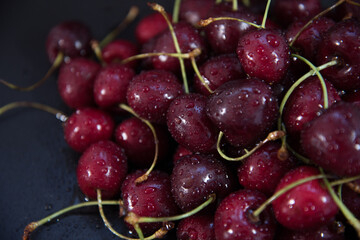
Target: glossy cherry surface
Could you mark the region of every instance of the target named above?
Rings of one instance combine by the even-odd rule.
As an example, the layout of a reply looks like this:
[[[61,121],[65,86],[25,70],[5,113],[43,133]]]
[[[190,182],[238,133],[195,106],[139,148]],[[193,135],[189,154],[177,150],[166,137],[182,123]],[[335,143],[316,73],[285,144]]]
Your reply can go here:
[[[139,52],[138,48],[136,44],[130,41],[122,39],[118,39],[111,42],[105,46],[102,50],[102,57],[104,61],[108,64],[115,62],[120,62],[125,59],[135,55]],[[137,64],[137,61],[131,61],[125,64],[125,65],[132,68],[135,68]]]
[[[194,215],[184,219],[180,221],[177,227],[176,231],[176,235],[178,240],[187,240],[191,239],[204,240],[215,240],[213,217],[213,216],[209,214],[207,215]]]

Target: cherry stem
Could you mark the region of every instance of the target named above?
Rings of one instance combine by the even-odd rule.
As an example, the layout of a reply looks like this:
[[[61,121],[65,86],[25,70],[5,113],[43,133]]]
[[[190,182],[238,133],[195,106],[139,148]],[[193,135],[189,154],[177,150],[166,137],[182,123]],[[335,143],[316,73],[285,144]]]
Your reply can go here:
[[[199,55],[200,55],[201,51],[198,50],[200,49],[194,49],[192,52],[186,53],[147,53],[140,54],[129,57],[121,61],[121,64],[125,64],[132,61],[149,57],[158,56],[162,56],[162,55],[179,58],[188,59],[189,59],[194,56],[195,57]]]
[[[116,38],[120,33],[121,31],[127,27],[130,23],[134,21],[134,19],[138,16],[139,10],[140,9],[136,6],[132,6],[129,10],[127,15],[123,21],[112,31],[104,37],[104,38],[99,44],[100,49],[101,49]]]
[[[230,17],[215,17],[217,18],[209,17],[211,18],[204,19],[199,21],[198,25],[202,27],[204,27],[216,21],[227,20],[237,21],[246,23],[256,28],[263,28],[260,25],[244,20],[236,18]]]
[[[292,47],[295,41],[296,41],[303,31],[305,31],[314,21],[315,20],[326,14],[332,10],[337,7],[344,2],[348,0],[339,0],[338,2],[321,12],[308,21],[297,33],[290,43],[289,46]]]
[[[155,151],[154,158],[152,164],[148,170],[141,176],[135,180],[135,184],[136,182],[137,184],[147,180],[147,179],[149,175],[155,167],[156,163],[157,163],[159,148],[159,143],[157,135],[155,129],[151,123],[147,120],[142,118],[137,114],[136,115],[135,111],[125,104],[120,104],[119,107],[124,110],[130,113],[134,116],[139,119],[147,125],[150,129],[153,135],[154,139],[155,147]]]
[[[216,0],[215,3],[217,4],[219,4],[223,1],[221,0]]]
[[[292,183],[281,189],[276,192],[268,199],[258,208],[253,212],[252,213],[252,219],[256,220],[254,221],[259,221],[259,216],[262,212],[262,211],[266,209],[266,207],[283,194],[292,189],[304,183],[318,179],[325,178],[327,177],[323,174],[319,174],[321,175],[317,175],[313,176],[298,180]]]
[[[285,137],[285,132],[281,131],[274,131],[269,133],[267,137],[252,149],[250,151],[246,151],[246,153],[240,157],[234,158],[226,156],[222,151],[220,146],[221,140],[224,134],[221,130],[219,133],[219,135],[217,141],[217,150],[220,156],[229,161],[241,161],[253,154],[253,153],[266,143],[270,141],[274,141],[283,137],[284,135]]]
[[[102,56],[102,52],[98,41],[96,40],[92,40],[90,43],[92,49],[95,55],[100,62],[101,62],[102,66],[105,66],[106,64]]]
[[[196,74],[199,79],[203,85],[211,95],[214,91],[212,90],[211,89],[208,84],[203,77],[200,72],[198,68],[196,63],[195,56],[193,55],[189,58],[191,59],[191,63]]]
[[[173,13],[172,20],[173,18],[173,23],[178,23],[179,19],[179,14],[180,10],[181,0],[175,0],[174,6],[173,9]]]
[[[360,185],[356,183],[348,182],[346,183],[347,187],[348,187],[353,191],[357,193],[360,193]]]
[[[132,225],[140,223],[147,223],[162,222],[166,222],[177,221],[191,216],[199,212],[209,205],[210,204],[214,202],[217,196],[213,193],[214,194],[210,194],[207,200],[189,212],[178,215],[167,217],[152,217],[138,216],[134,213],[129,213],[129,214],[125,219],[128,223],[133,224]]]
[[[353,226],[357,233],[360,238],[360,223],[359,221],[340,199],[331,186],[331,185],[326,177],[323,180],[328,191],[339,208],[350,224]],[[320,170],[323,174],[323,171],[320,167]]]
[[[344,0],[348,3],[356,6],[360,6],[360,3],[352,1],[353,0]]]
[[[250,4],[250,0],[242,0],[243,5],[247,7],[250,7],[251,3]]]
[[[295,157],[300,160],[306,164],[310,164],[311,163],[310,159],[307,158],[296,152],[290,145],[286,145],[286,146]]]
[[[343,184],[352,183],[352,182],[360,179],[360,175],[358,176],[350,177],[341,179],[331,182],[330,186],[331,185],[332,186],[342,185]]]
[[[32,222],[26,226],[24,231],[23,240],[24,240],[28,239],[31,232],[32,232],[39,227],[66,213],[79,208],[98,205],[98,201],[92,201],[88,202],[84,202],[80,203],[67,207],[48,216],[38,221],[34,222]],[[113,200],[109,200],[107,201],[103,201],[102,204],[105,205],[118,205],[121,203],[118,201]]]
[[[181,54],[181,52],[179,44],[173,27],[163,7],[160,5],[156,3],[148,3],[149,6],[154,10],[158,12],[163,16],[167,23],[173,40],[176,51],[179,54]],[[189,92],[189,87],[188,85],[186,73],[185,66],[183,58],[179,57],[179,61],[183,80],[184,88],[185,93],[188,94]]]
[[[267,18],[271,2],[271,0],[268,0],[267,3],[263,18],[261,26],[261,28],[265,28]]]
[[[0,83],[1,83],[13,90],[22,91],[26,92],[27,91],[31,91],[42,85],[54,72],[55,70],[59,68],[59,67],[62,63],[64,59],[64,54],[61,52],[59,52],[56,57],[52,65],[45,75],[44,75],[42,79],[32,85],[25,87],[21,87],[11,83],[2,79],[0,79]]]
[[[63,122],[66,122],[67,118],[68,118],[63,112],[59,110],[43,104],[35,102],[19,101],[21,102],[13,102],[5,105],[0,108],[0,115],[1,115],[10,110],[20,107],[28,107],[38,109],[49,113],[55,115],[55,117],[59,120]]]
[[[233,11],[237,11],[238,9],[238,4],[237,0],[233,0],[232,3],[233,3],[232,8]]]
[[[324,109],[327,109],[328,107],[328,94],[326,84],[323,77],[316,66],[311,63],[310,61],[305,58],[301,56],[296,54],[292,54],[292,56],[297,58],[304,62],[315,72],[318,77],[320,81],[323,93],[324,103]]]

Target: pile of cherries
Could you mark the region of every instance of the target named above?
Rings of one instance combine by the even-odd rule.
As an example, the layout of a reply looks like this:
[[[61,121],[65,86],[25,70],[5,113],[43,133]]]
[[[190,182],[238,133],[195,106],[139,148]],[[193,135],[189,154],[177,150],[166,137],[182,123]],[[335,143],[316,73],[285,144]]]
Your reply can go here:
[[[323,7],[320,0],[274,0],[270,9],[270,1],[260,0],[239,1],[183,0],[175,2],[174,14],[166,13],[162,7],[154,3],[148,4],[155,12],[140,20],[135,32],[137,43],[118,38],[100,42],[94,41],[87,26],[80,22],[72,21],[60,23],[50,31],[46,43],[49,60],[59,68],[57,78],[59,92],[63,100],[74,112],[69,116],[44,104],[29,102],[16,102],[1,108],[0,113],[19,106],[34,107],[53,113],[63,122],[65,140],[74,151],[81,153],[77,168],[78,185],[82,192],[99,207],[100,214],[110,231],[121,238],[131,239],[117,232],[106,218],[102,208],[113,199],[120,208],[119,213],[132,233],[132,238],[143,239],[161,238],[174,227],[178,239],[206,240],[243,239],[345,239],[360,234],[360,176],[360,1],[341,0],[328,8]],[[29,238],[29,234],[46,221],[28,224],[23,239]],[[0,80],[11,88],[29,90],[33,88],[21,88]],[[37,82],[34,87],[41,87]]]

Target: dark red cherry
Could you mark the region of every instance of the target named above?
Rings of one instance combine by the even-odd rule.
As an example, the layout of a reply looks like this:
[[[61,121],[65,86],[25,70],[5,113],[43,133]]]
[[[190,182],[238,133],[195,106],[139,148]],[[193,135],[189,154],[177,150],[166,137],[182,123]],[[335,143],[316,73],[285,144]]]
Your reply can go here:
[[[52,64],[60,51],[63,53],[65,57],[69,57],[71,58],[83,56],[83,57],[87,56],[91,52],[90,43],[91,37],[92,39],[91,33],[87,26],[83,23],[78,21],[65,21],[53,27],[50,31],[47,37],[46,42],[46,51],[49,59]]]
[[[77,111],[70,116],[67,120],[64,125],[64,133],[65,139],[69,146],[76,151],[82,152],[92,144],[97,142],[101,140],[107,140],[111,138],[113,133],[114,127],[114,122],[111,116],[105,112],[98,109],[92,108],[84,108]]]
[[[220,204],[215,213],[214,223],[216,240],[252,239],[263,240],[269,240],[274,239],[276,224],[273,214],[270,208],[266,208],[259,217],[261,221],[254,221],[250,216],[262,203],[266,201],[266,196],[260,192],[253,190],[245,190],[239,190],[228,195]]]
[[[83,152],[78,162],[77,171],[77,181],[82,192],[88,197],[92,199],[97,199],[97,189],[101,190],[102,199],[110,199],[119,194],[121,185],[127,174],[127,158],[123,149],[113,142],[107,140],[105,141],[101,141],[93,144]]]
[[[343,231],[338,226],[337,227],[335,222],[331,222],[331,223],[326,225],[322,225],[322,226],[313,230],[310,230],[296,231],[284,228],[279,229],[275,239],[280,240],[344,240],[346,239]]]
[[[313,17],[321,11],[321,0],[275,0],[274,3],[274,14],[281,25],[286,26],[291,23],[300,20],[309,19]]]
[[[211,95],[207,101],[206,108],[207,115],[211,120],[224,134],[229,143],[235,146],[239,146],[246,147],[255,144],[266,137],[274,123],[275,123],[278,115],[278,108],[277,101],[270,86],[259,79],[252,78],[250,79],[244,79],[227,82],[221,86]]]
[[[176,231],[177,240],[187,240],[191,239],[202,240],[215,240],[213,217],[211,214],[203,215],[198,215],[200,214],[196,215],[193,215],[184,219],[181,220],[178,225]]]
[[[132,173],[127,176],[122,185],[121,190],[124,207],[127,212],[132,212],[139,216],[154,217],[161,217],[172,216],[178,214],[179,210],[171,194],[171,187],[169,175],[164,172],[156,170],[151,172],[147,180],[140,183],[135,183],[135,180],[146,172],[145,170],[138,170]],[[144,234],[145,235],[149,235],[153,233],[161,227],[163,223],[139,223],[140,227]],[[131,225],[127,224],[128,228],[132,230],[134,229]]]
[[[336,88],[346,90],[354,90],[360,88],[360,23],[352,18],[344,21],[337,23],[324,34],[323,39],[319,46],[317,57],[317,64],[320,65],[335,59],[339,62],[337,65],[324,69],[322,73],[329,81],[333,83]]]
[[[288,69],[290,61],[290,54],[287,41],[283,35],[279,31],[272,29],[269,30],[265,29],[255,29],[244,34],[240,37],[236,51],[241,64],[244,70],[249,76],[258,78],[264,80],[269,84],[278,83],[283,79]]]
[[[150,167],[154,159],[155,151],[155,142],[153,134],[150,128],[143,122],[139,119],[134,117],[123,121],[116,127],[115,132],[115,141],[122,147],[123,147],[130,163],[134,164],[135,166],[143,168]],[[159,153],[158,158],[158,162],[162,161],[169,151],[170,143],[170,138],[169,134],[163,126],[154,126],[158,140]]]
[[[349,210],[353,213],[355,217],[359,219],[360,217],[360,197],[359,193],[354,191],[354,190],[349,187],[345,185],[343,185],[342,188],[341,198],[343,202]],[[352,182],[355,184],[358,186],[359,186],[360,182],[359,180]]]
[[[147,42],[151,39],[165,30],[169,28],[164,18],[160,13],[156,12],[155,12],[146,16],[141,19],[136,27],[135,31],[135,35],[137,40],[140,44],[143,44]],[[171,22],[171,17],[169,14],[168,16]]]
[[[61,97],[66,104],[71,108],[79,108],[88,107],[94,105],[93,88],[95,78],[98,72],[101,68],[99,64],[91,60],[84,58],[74,58],[69,62],[60,66],[58,80],[58,90]]]
[[[141,117],[155,123],[166,123],[166,113],[170,104],[175,98],[183,93],[183,88],[174,74],[168,71],[162,70],[150,70],[141,72],[139,75],[135,76],[128,87],[126,96],[129,106]]]
[[[175,163],[171,176],[171,185],[172,193],[177,204],[182,209],[183,213],[191,210],[207,200],[210,194],[215,193],[218,202],[230,193],[233,189],[234,183],[232,182],[233,178],[230,172],[223,163],[212,156],[208,155],[203,155],[196,154],[184,156],[180,161]]]
[[[245,75],[243,71],[240,63],[238,59],[235,54],[228,54],[226,55],[220,55],[209,59],[200,66],[199,69],[201,75],[211,90],[214,90],[220,86],[224,83],[229,81],[245,77]],[[196,74],[194,80],[194,86],[196,91],[204,95],[210,95],[210,92],[205,88],[203,84],[200,80]]]
[[[283,121],[286,127],[286,131],[290,134],[291,138],[298,141],[300,137],[300,133],[306,123],[307,123],[319,115],[324,108],[324,104],[323,91],[321,86],[320,81],[316,75],[307,79],[295,89],[293,93],[290,96],[286,103],[283,114]],[[328,96],[328,102],[329,106],[335,102],[340,100],[340,97],[333,85],[326,80],[325,80]]]
[[[334,104],[318,117],[313,119],[303,130],[301,137],[301,145],[310,160],[325,169],[340,176],[354,176],[360,174],[360,109],[351,103],[341,102]]]
[[[320,227],[325,224],[328,224],[334,217],[337,214],[338,210],[337,206],[329,193],[320,180],[312,180],[295,187],[289,190],[274,200],[272,204],[276,218],[280,224],[287,228],[295,230],[300,230],[315,229]],[[276,189],[277,192],[295,181],[320,174],[319,170],[317,168],[309,166],[303,166],[292,170],[285,175],[281,180]]]
[[[205,107],[207,98],[205,96],[198,94],[188,94],[186,95],[182,95],[176,98],[170,105],[167,112],[167,125],[170,132],[173,137],[177,142],[193,152],[212,152],[216,150],[216,144],[218,133],[218,131],[215,126],[206,115]]]
[[[126,40],[120,39],[118,39],[111,42],[105,46],[102,50],[102,57],[104,61],[108,64],[115,62],[119,62],[125,59],[138,54],[138,52],[139,52],[137,47],[133,42]],[[135,68],[137,62],[135,61],[131,61],[125,64],[128,67]]]
[[[207,58],[207,49],[206,44],[204,38],[200,34],[198,30],[190,24],[185,22],[180,22],[173,25],[173,28],[177,38],[179,45],[181,53],[188,53],[196,49],[201,49],[201,55],[196,58],[197,61],[200,62]],[[155,41],[152,52],[159,53],[177,53],[170,30],[167,30],[161,34]],[[178,73],[180,69],[179,59],[177,58],[164,55],[159,56],[150,58],[153,68],[158,69],[162,69]],[[185,59],[185,64],[188,70],[191,66],[190,61]]]
[[[134,70],[124,65],[117,63],[113,63],[102,68],[99,72],[95,80],[93,89],[95,102],[99,107],[106,108],[112,107],[118,104],[126,102],[126,93],[130,82],[135,75]]]
[[[215,4],[215,1],[211,0],[182,0],[181,3],[180,7],[179,16],[180,20],[183,20],[188,22],[196,26],[201,19],[205,19],[208,15],[208,13],[212,8]]]
[[[274,193],[275,189],[279,182],[282,177],[295,166],[296,161],[292,155],[287,159],[281,161],[278,157],[278,150],[280,149],[281,145],[275,142],[268,142],[247,158],[242,165],[239,166],[237,174],[240,184],[247,189],[257,190],[266,194],[266,195],[270,195]]]
[[[192,155],[193,153],[193,152],[187,149],[181,145],[178,145],[176,149],[174,154],[173,155],[173,162],[174,164],[178,161],[183,157],[188,155]]]
[[[350,102],[360,107],[360,91],[355,91],[353,92],[346,92],[343,96],[342,94],[342,99],[347,102]]]
[[[314,20],[298,37],[294,43],[293,46],[300,55],[313,62],[314,62],[318,47],[322,39],[323,34],[329,30],[335,23],[334,21],[329,18],[322,17]],[[307,24],[307,20],[299,20],[294,22],[290,25],[286,31],[286,37],[289,43],[292,42],[295,37],[302,28]]]
[[[240,36],[251,29],[254,29],[249,24],[242,22],[231,20],[220,20],[212,23],[205,27],[206,38],[210,45],[212,49],[216,54],[233,53],[236,51],[237,46]],[[215,5],[213,9],[209,13],[209,17],[231,17],[248,21],[248,22],[257,23],[257,16],[249,11],[242,8],[237,11],[233,11],[232,8],[222,6],[223,4]]]

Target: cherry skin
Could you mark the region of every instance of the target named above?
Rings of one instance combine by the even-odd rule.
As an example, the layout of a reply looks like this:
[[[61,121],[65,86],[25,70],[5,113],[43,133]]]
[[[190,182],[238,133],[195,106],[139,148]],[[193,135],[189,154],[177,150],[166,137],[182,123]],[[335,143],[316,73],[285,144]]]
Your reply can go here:
[[[300,137],[301,130],[303,129],[305,124],[309,122],[320,114],[324,107],[323,91],[321,86],[320,81],[316,75],[307,79],[295,89],[288,99],[284,109],[283,116],[283,121],[286,127],[287,132],[294,141],[299,141]],[[338,101],[340,101],[340,97],[337,91],[329,81],[325,80],[328,96],[328,102],[329,106]]]
[[[276,235],[276,240],[344,240],[346,239],[344,233],[339,229],[337,227],[335,223],[329,223],[331,224],[323,225],[320,227],[313,230],[296,231],[284,228],[281,228],[278,232],[280,233]]]
[[[323,70],[322,73],[329,81],[333,83],[336,88],[344,90],[355,90],[360,88],[360,23],[352,18],[347,20],[343,21],[336,24],[325,33],[318,50],[317,59],[317,64],[320,65],[324,64],[334,59],[339,60],[338,64]]]
[[[58,80],[58,90],[61,97],[64,102],[71,108],[78,108],[89,107],[94,105],[93,89],[95,78],[98,72],[101,68],[99,64],[91,60],[84,58],[74,58],[69,62],[60,66]]]
[[[275,142],[268,142],[247,158],[242,165],[239,166],[237,173],[240,184],[247,189],[257,190],[267,195],[273,194],[277,185],[282,177],[295,166],[296,162],[291,154],[289,158],[280,160],[277,155],[281,145]]]
[[[108,140],[104,140],[93,144],[83,152],[78,162],[77,171],[77,176],[78,184],[82,192],[88,197],[92,199],[97,199],[97,189],[101,190],[102,199],[111,199],[119,194],[122,183],[126,176],[128,167],[127,166],[127,158],[123,149],[116,144]]]
[[[68,118],[64,125],[64,133],[65,139],[69,146],[74,150],[78,152],[82,152],[88,148],[92,144],[97,142],[101,140],[107,140],[111,138],[113,133],[114,127],[114,122],[111,116],[105,112],[95,108],[86,108],[82,109],[79,109]]]
[[[205,82],[210,89],[214,90],[220,86],[224,83],[229,81],[245,77],[245,75],[243,71],[240,63],[236,55],[230,54],[220,55],[209,59],[205,62],[199,67],[199,71]],[[196,91],[204,95],[210,95],[210,92],[206,89],[204,85],[200,80],[196,74],[194,80],[194,86]]]
[[[188,22],[192,24],[193,25],[197,26],[199,21],[202,19],[204,19],[208,16],[208,12],[212,9],[215,4],[215,1],[209,0],[182,0],[181,3],[180,7],[179,16],[180,20],[183,20]]]
[[[240,37],[236,51],[241,64],[244,70],[249,76],[258,78],[264,80],[269,84],[278,83],[282,80],[286,73],[290,62],[290,53],[286,39],[280,32],[274,29],[266,30],[268,29],[258,29],[247,32]]]
[[[134,77],[130,83],[126,95],[127,101],[129,105],[139,116],[152,122],[164,124],[166,121],[166,113],[170,104],[175,98],[183,93],[183,89],[176,76],[171,72],[163,70],[150,70],[148,71],[144,71]]]
[[[347,101],[345,102],[350,102],[360,107],[360,91],[356,91],[352,92],[347,92],[343,95],[342,96],[342,100]]]
[[[156,217],[161,217],[172,216],[178,214],[179,210],[171,194],[171,187],[169,175],[166,173],[158,170],[152,171],[146,181],[139,183],[135,183],[135,180],[146,172],[145,170],[137,170],[134,172],[129,174],[124,181],[121,188],[122,198],[124,203],[124,207],[127,212],[132,212],[139,216]],[[163,223],[139,223],[140,227],[144,234],[145,235],[149,235],[153,233],[161,227]],[[133,230],[132,225],[127,224],[129,229]]]
[[[53,27],[48,34],[46,41],[46,51],[49,59],[51,63],[53,63],[60,51],[65,55],[63,56],[72,58],[77,57],[85,57],[91,52],[90,43],[91,37],[92,39],[91,33],[87,26],[83,23],[78,21],[65,21]]]
[[[173,162],[174,164],[178,161],[183,157],[188,155],[192,155],[193,153],[193,152],[187,149],[181,145],[178,145],[176,149],[174,154],[173,155]]]
[[[278,114],[278,108],[277,101],[270,86],[264,82],[258,79],[253,78],[251,79],[244,79],[227,82],[214,91],[207,101],[206,106],[206,111],[208,116],[215,125],[223,132],[225,137],[233,146],[246,147],[253,145],[262,140],[266,137],[277,118]]]
[[[130,82],[135,75],[134,70],[124,65],[117,63],[113,63],[102,68],[99,72],[95,80],[93,89],[94,93],[94,98],[96,103],[99,107],[106,108],[110,108],[115,106],[121,103],[126,103],[126,93]]]
[[[105,46],[102,50],[102,57],[104,61],[108,64],[115,62],[119,62],[125,59],[138,54],[138,48],[133,42],[126,40],[120,39],[118,39],[111,42]],[[127,67],[134,68],[136,67],[137,63],[136,61],[131,61],[125,64]]]
[[[285,227],[294,230],[302,230],[315,229],[329,223],[334,217],[337,214],[338,210],[337,206],[328,192],[320,180],[312,180],[293,188],[281,195],[272,202],[275,216],[278,222]],[[282,178],[276,189],[277,192],[281,189],[298,180],[317,175],[320,173],[317,168],[309,166],[301,166],[290,171]]]
[[[178,225],[176,231],[176,235],[178,240],[187,240],[191,239],[202,240],[215,240],[214,225],[213,220],[213,216],[209,214],[205,215],[201,215],[197,214],[198,215],[193,215],[184,219],[181,220]]]
[[[170,105],[167,112],[167,123],[168,129],[176,142],[193,152],[200,152],[207,153],[216,151],[216,144],[218,132],[215,126],[206,115],[205,106],[206,108],[206,97],[202,95],[191,93],[192,94],[182,95],[176,98]]]
[[[210,194],[215,193],[218,202],[226,196],[232,191],[234,186],[232,173],[230,172],[222,162],[211,156],[195,154],[185,156],[179,161],[175,163],[171,176],[171,185],[172,193],[177,204],[182,209],[183,213],[189,211],[206,201]]]
[[[152,39],[167,29],[168,29],[168,26],[164,18],[160,13],[156,12],[155,12],[146,16],[141,19],[136,27],[135,31],[135,35],[137,40],[140,44],[143,44],[147,42],[151,39]],[[171,17],[172,16],[168,15],[170,21],[171,21]]]
[[[353,213],[356,218],[360,218],[360,196],[358,192],[356,192],[352,189],[345,185],[343,185],[342,190],[342,198],[341,198],[343,202],[349,210]],[[360,181],[358,180],[353,182],[354,184],[359,185]]]
[[[155,142],[154,137],[149,127],[143,122],[139,119],[134,117],[123,121],[116,127],[115,132],[115,141],[122,147],[123,147],[128,158],[129,163],[131,163],[138,167],[144,168],[149,167],[152,163],[154,158],[155,152]],[[167,155],[169,151],[170,146],[170,135],[167,131],[164,126],[155,125],[154,126],[158,140],[159,153],[158,154],[158,162],[161,162]]]
[[[268,240],[273,239],[276,227],[275,220],[270,208],[266,208],[260,215],[260,221],[253,221],[250,216],[254,210],[255,210],[266,200],[266,196],[259,191],[243,189],[245,190],[239,190],[228,195],[220,204],[215,213],[214,226],[216,240],[235,240],[247,239]]]
[[[314,162],[326,170],[341,176],[354,176],[360,174],[360,109],[351,103],[340,102],[335,104],[334,104],[319,116],[311,121],[304,129],[301,135],[301,145],[306,155]]]

